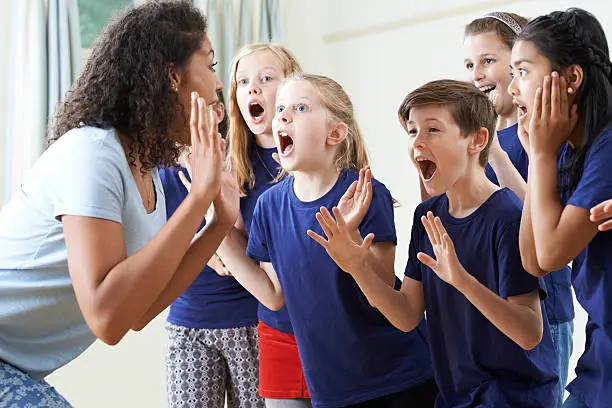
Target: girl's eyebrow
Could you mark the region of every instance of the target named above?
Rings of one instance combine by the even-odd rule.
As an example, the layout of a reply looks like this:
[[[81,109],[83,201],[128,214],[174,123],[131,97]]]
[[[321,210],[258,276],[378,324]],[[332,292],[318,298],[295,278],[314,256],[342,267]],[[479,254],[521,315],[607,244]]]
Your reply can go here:
[[[261,71],[272,71],[279,72],[279,71],[276,67],[272,66],[265,66],[258,70]],[[240,70],[236,72],[236,76],[245,74],[245,72],[244,70]]]
[[[532,61],[528,59],[524,58],[523,59],[519,59],[514,61],[512,61],[511,66],[517,66],[524,63],[531,64],[532,64]]]

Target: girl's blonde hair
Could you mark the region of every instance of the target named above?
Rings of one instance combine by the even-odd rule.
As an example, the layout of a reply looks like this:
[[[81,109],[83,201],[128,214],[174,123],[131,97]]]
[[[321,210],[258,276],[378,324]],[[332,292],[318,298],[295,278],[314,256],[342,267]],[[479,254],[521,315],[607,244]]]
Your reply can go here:
[[[299,73],[288,78],[283,85],[293,81],[303,81],[307,82],[313,86],[319,95],[323,107],[328,111],[329,115],[330,124],[341,122],[347,125],[348,130],[347,135],[340,146],[334,163],[337,168],[341,169],[345,168],[357,171],[367,166],[369,162],[363,136],[355,118],[352,102],[342,86],[332,79],[321,75]],[[286,173],[283,171],[279,178]]]
[[[249,157],[249,149],[250,143],[254,143],[254,136],[248,127],[240,111],[237,101],[236,92],[237,88],[236,73],[240,60],[246,56],[261,52],[269,52],[275,55],[281,63],[283,74],[285,78],[302,71],[296,59],[290,51],[281,45],[269,43],[256,43],[247,45],[240,49],[234,58],[232,64],[230,78],[230,82],[229,99],[228,103],[230,124],[229,129],[229,153],[232,159],[237,172],[237,178],[241,196],[245,196],[248,190],[254,189],[255,179],[252,164]]]

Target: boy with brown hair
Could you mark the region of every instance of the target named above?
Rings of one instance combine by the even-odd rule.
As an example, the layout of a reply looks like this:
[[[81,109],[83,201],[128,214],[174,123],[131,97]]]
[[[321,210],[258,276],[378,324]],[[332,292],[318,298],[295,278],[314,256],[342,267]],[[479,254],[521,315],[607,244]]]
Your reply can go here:
[[[411,331],[427,312],[431,349],[436,379],[440,392],[435,407],[552,407],[557,401],[557,365],[547,321],[542,318],[541,295],[545,295],[539,280],[523,269],[518,244],[521,204],[517,196],[507,188],[500,188],[487,179],[485,171],[491,136],[495,130],[496,113],[487,96],[470,84],[452,80],[438,80],[426,84],[407,95],[399,110],[399,118],[408,134],[410,155],[431,198],[420,204],[415,211],[407,265],[401,291],[395,291],[379,278],[374,266],[365,261],[372,235],[355,243],[356,231],[349,231],[339,212],[333,209],[336,220],[325,209],[317,216],[327,240],[311,231],[309,235],[323,246],[338,265],[353,277],[372,305],[379,309],[393,325],[404,331]]]

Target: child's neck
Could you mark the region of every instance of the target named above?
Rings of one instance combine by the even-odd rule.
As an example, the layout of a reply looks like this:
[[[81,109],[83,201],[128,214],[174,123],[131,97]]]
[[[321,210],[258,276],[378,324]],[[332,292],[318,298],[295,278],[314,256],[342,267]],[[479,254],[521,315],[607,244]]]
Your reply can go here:
[[[272,132],[265,132],[267,133],[262,133],[258,135],[255,135],[255,140],[257,145],[263,148],[272,148],[276,147],[275,141]]]
[[[462,177],[455,183],[447,193],[449,205],[448,211],[454,218],[464,218],[468,216],[478,209],[499,187],[494,184],[487,178],[483,167],[479,165],[475,165]]]
[[[498,118],[496,127],[496,131],[499,131],[510,127],[516,124],[517,120],[516,113],[513,113],[513,114],[506,116],[499,115]]]
[[[570,134],[567,140],[571,147],[575,148],[580,145],[582,137],[582,135],[583,123],[580,119]]]
[[[309,202],[319,199],[332,189],[336,182],[340,173],[339,169],[334,166],[310,171],[297,171],[291,172],[294,178],[293,189],[296,196],[300,201]]]

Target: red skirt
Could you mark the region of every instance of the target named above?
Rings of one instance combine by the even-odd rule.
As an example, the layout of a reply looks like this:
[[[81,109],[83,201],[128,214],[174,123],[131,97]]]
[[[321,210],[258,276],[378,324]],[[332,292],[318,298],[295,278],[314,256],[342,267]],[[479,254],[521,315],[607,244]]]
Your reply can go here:
[[[298,351],[296,340],[294,335],[279,331],[259,321],[258,327],[259,341],[259,393],[263,398],[283,399],[310,398],[307,388]]]

